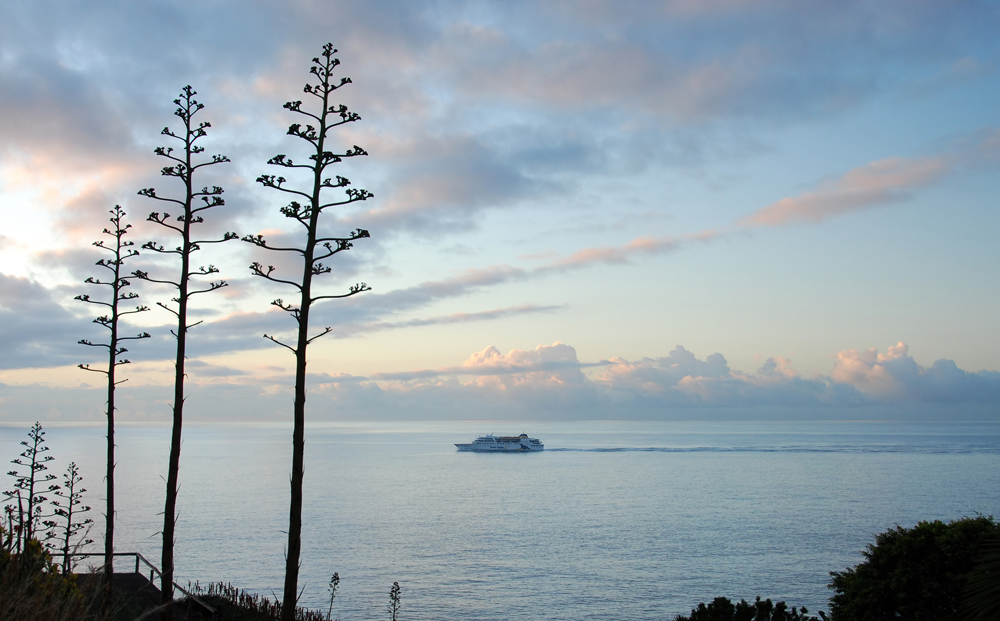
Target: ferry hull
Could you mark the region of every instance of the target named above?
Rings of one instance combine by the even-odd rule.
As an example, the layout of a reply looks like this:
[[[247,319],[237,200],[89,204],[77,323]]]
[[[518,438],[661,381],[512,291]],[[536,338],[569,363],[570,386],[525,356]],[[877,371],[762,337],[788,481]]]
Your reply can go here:
[[[544,446],[526,446],[518,444],[514,444],[509,446],[490,446],[486,447],[470,443],[462,444],[456,443],[455,445],[459,451],[484,452],[536,452],[544,450]]]
[[[482,452],[536,452],[544,450],[544,445],[539,439],[529,438],[525,433],[518,436],[494,436],[490,434],[485,436],[481,436],[471,443],[456,443],[455,445],[459,451]]]

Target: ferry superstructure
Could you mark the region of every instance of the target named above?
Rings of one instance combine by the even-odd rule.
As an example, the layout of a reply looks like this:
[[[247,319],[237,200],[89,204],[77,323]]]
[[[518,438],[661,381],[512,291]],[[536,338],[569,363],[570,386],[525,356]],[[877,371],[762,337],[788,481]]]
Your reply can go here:
[[[474,442],[461,444],[457,443],[454,445],[461,451],[492,452],[519,452],[540,451],[544,450],[544,445],[539,439],[529,438],[527,434],[523,433],[519,436],[495,436],[491,434],[477,437]]]

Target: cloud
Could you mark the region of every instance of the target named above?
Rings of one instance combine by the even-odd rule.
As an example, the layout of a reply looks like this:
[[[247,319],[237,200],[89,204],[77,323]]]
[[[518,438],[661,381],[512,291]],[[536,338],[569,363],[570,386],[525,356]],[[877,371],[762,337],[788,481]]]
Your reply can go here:
[[[185,364],[185,369],[193,369],[198,377],[231,377],[247,375],[247,372],[222,365],[216,365],[200,360],[187,360]]]
[[[819,223],[831,218],[907,200],[916,189],[938,183],[963,168],[987,165],[1000,158],[1000,130],[989,128],[955,139],[951,147],[933,156],[910,158],[896,157],[877,160],[852,169],[836,179],[823,183],[816,189],[783,199],[753,212],[736,223],[739,228],[772,227],[800,223]]]
[[[890,347],[884,355],[873,349],[862,352],[851,350],[838,352],[832,376],[800,377],[786,357],[770,358],[753,374],[730,370],[722,354],[715,353],[701,361],[681,346],[665,357],[634,362],[614,358],[595,379],[611,390],[658,395],[669,401],[733,406],[796,405],[851,406],[890,403],[991,403],[1000,405],[1000,373],[987,371],[969,372],[960,369],[950,360],[938,360],[929,367],[922,367],[909,355],[907,344],[901,343]]]
[[[192,82],[207,105],[203,116],[213,123],[209,152],[223,151],[239,161],[219,169],[228,204],[205,223],[213,232],[273,229],[278,221],[273,197],[262,197],[251,181],[267,157],[284,149],[284,129],[291,120],[280,104],[301,92],[309,60],[329,37],[337,40],[347,73],[357,81],[342,94],[365,120],[337,137],[349,144],[355,139],[374,155],[348,171],[360,186],[375,189],[378,199],[332,223],[373,228],[373,252],[347,255],[342,274],[364,273],[386,242],[414,232],[432,239],[477,230],[494,211],[528,206],[575,218],[575,201],[597,181],[619,181],[719,157],[729,136],[745,131],[747,142],[765,141],[773,127],[812,121],[827,112],[847,110],[903,83],[945,89],[949,80],[928,81],[926,74],[987,75],[999,17],[976,3],[961,7],[938,1],[804,5],[789,0],[632,2],[487,3],[474,12],[464,2],[325,3],[222,2],[188,6],[115,1],[96,6],[83,2],[7,3],[0,11],[0,199],[13,189],[30,193],[32,212],[51,211],[55,248],[41,248],[33,264],[80,277],[81,252],[64,248],[95,239],[109,207],[126,196],[130,215],[146,214],[157,206],[133,197],[138,187],[165,187],[150,149],[160,142],[159,128],[176,121],[171,102],[180,86]],[[662,235],[653,230],[626,243],[590,246],[529,267],[502,263],[317,307],[316,326],[332,325],[338,336],[558,311],[559,306],[504,301],[485,310],[418,316],[432,304],[511,283],[597,265],[622,265],[645,256],[663,256],[728,232]],[[895,203],[965,167],[996,160],[1000,147],[996,129],[940,154],[874,161],[746,216],[736,229],[810,222]],[[74,344],[92,326],[53,290],[24,278],[9,285],[38,302],[28,313],[3,307],[6,366],[54,366],[82,358]],[[775,360],[772,369],[728,377],[693,374],[661,389],[684,402],[734,400],[795,384],[835,401],[848,386],[865,400],[876,397],[849,384],[787,377]],[[278,311],[252,311],[233,302],[201,313],[218,313],[191,340],[194,355],[260,348],[260,334],[288,331],[294,324]],[[664,382],[676,363],[640,362],[606,364],[609,383],[584,382],[594,390],[621,382]],[[143,345],[144,355],[168,359],[173,342],[162,332]],[[240,263],[253,249],[233,242],[219,252]],[[514,387],[516,375],[477,367],[478,377],[502,377]],[[952,377],[945,363],[920,377]],[[25,242],[7,229],[4,248]],[[133,267],[149,269],[155,258],[143,255]],[[137,222],[136,242],[151,238]]]
[[[408,380],[432,378],[444,376],[474,376],[473,382],[501,389],[538,384],[556,383],[562,385],[583,383],[585,379],[580,369],[595,365],[579,363],[574,347],[557,342],[550,346],[540,345],[533,350],[512,350],[505,355],[492,346],[473,354],[459,367],[397,373],[377,373],[370,376],[376,380]]]
[[[289,116],[279,108],[308,77],[304,63],[332,33],[338,35],[346,72],[358,82],[342,92],[366,120],[337,139],[356,140],[373,154],[358,185],[377,188],[378,200],[344,216],[346,224],[379,229],[373,246],[411,231],[439,237],[478,228],[485,212],[568,195],[587,177],[616,177],[694,157],[720,138],[700,125],[749,118],[785,123],[814,116],[817,110],[843,109],[946,58],[960,68],[978,64],[972,49],[993,39],[995,16],[934,2],[872,6],[858,2],[805,9],[794,2],[749,3],[740,1],[643,3],[588,0],[540,5],[522,2],[470,12],[464,3],[391,2],[378,5],[250,4],[219,3],[183,9],[160,3],[111,2],[97,9],[82,2],[60,3],[58,11],[46,11],[43,4],[4,7],[0,42],[0,108],[1,157],[7,173],[26,177],[32,187],[54,188],[69,175],[75,181],[43,201],[57,210],[66,233],[80,237],[91,217],[120,199],[120,188],[155,185],[158,164],[150,154],[158,129],[173,120],[171,99],[185,82],[201,90],[213,128],[213,147],[242,160],[229,175],[240,179],[282,143]],[[898,200],[908,189],[902,186],[860,196],[809,194],[793,198],[795,217],[813,217],[842,205]],[[268,199],[250,191],[224,182],[235,200],[208,223],[217,232],[248,222],[255,228]],[[566,265],[623,262],[631,249],[594,248],[565,259]],[[228,24],[225,33],[211,27],[221,18]]]
[[[803,378],[792,368],[789,360],[782,358],[770,358],[753,374],[732,370],[724,357],[720,353],[711,354],[703,360],[679,345],[668,356],[631,362],[617,357],[593,380],[618,400],[643,402],[670,407],[734,407],[738,408],[781,407],[856,406],[864,403],[851,386],[838,386],[821,377],[809,379]]]
[[[831,218],[907,200],[915,190],[940,182],[959,169],[992,165],[1000,160],[1000,129],[989,128],[956,139],[951,147],[934,156],[911,158],[894,157],[871,162],[850,170],[836,179],[823,183],[816,189],[783,199],[739,219],[734,226],[723,230],[708,229],[678,236],[668,235],[660,236],[642,235],[620,246],[603,246],[582,248],[564,257],[553,259],[529,271],[517,272],[517,279],[586,268],[598,264],[618,265],[629,263],[636,255],[659,255],[673,253],[692,243],[710,242],[742,229],[783,226],[800,223],[820,223]],[[528,260],[549,258],[551,253],[537,253],[521,257]]]
[[[938,157],[913,159],[891,158],[875,161],[847,172],[838,179],[821,185],[819,189],[781,200],[759,210],[740,220],[738,224],[745,227],[780,226],[798,222],[817,223],[832,217],[904,200],[909,197],[911,190],[937,182],[952,172],[946,157]]]
[[[365,141],[365,148],[392,169],[393,180],[389,191],[374,207],[352,215],[345,221],[351,226],[394,231],[419,231],[436,235],[470,228],[475,220],[475,214],[482,209],[499,207],[538,193],[542,184],[527,175],[524,166],[481,138],[468,134],[446,136],[412,136],[404,142],[374,136]]]
[[[106,337],[95,325],[70,313],[53,298],[50,291],[33,280],[0,274],[0,341],[3,345],[3,355],[0,359],[0,369],[31,368],[75,364],[92,359],[94,355],[76,342],[83,338],[88,338],[97,342]]]
[[[832,375],[803,378],[786,358],[769,358],[752,374],[733,369],[720,352],[701,358],[680,345],[663,357],[633,360],[621,358],[591,362],[580,361],[573,346],[557,342],[527,350],[514,349],[504,354],[492,345],[470,355],[462,364],[443,368],[376,374],[369,376],[311,374],[308,381],[313,420],[340,419],[620,420],[726,418],[775,419],[928,419],[939,420],[981,418],[995,420],[1000,413],[1000,372],[960,370],[952,360],[939,360],[926,367],[915,362],[902,342],[884,352],[847,350],[838,353]],[[266,419],[287,414],[292,378],[280,368],[264,374],[246,374],[193,359],[187,413],[195,419]],[[0,420],[14,420],[29,402],[45,403],[46,416],[56,419],[99,417],[102,397],[95,387],[62,388],[40,385],[0,386]],[[169,389],[151,384],[124,387],[120,407],[125,418],[162,419],[168,415]]]
[[[310,2],[236,4],[224,2],[181,8],[161,3],[110,2],[97,8],[81,2],[4,6],[0,31],[0,108],[0,157],[8,170],[56,170],[82,184],[55,200],[73,232],[84,222],[66,203],[73,199],[89,213],[119,200],[118,187],[142,187],[159,169],[150,154],[158,129],[172,120],[172,97],[187,82],[201,90],[220,150],[243,160],[238,177],[270,155],[290,120],[279,108],[309,78],[303,63],[331,36],[340,44],[347,72],[358,82],[343,93],[366,121],[346,134],[376,155],[369,169],[379,198],[368,210],[347,215],[351,224],[380,228],[381,240],[406,230],[441,236],[478,227],[484,212],[571,191],[581,177],[619,175],[624,169],[608,162],[644,162],[649,168],[672,162],[680,150],[689,158],[720,138],[697,127],[734,118],[786,123],[853,105],[900,81],[922,81],[921,69],[948,61],[961,67],[978,66],[974,50],[993,39],[997,19],[989,12],[937,2],[876,5],[855,2],[806,9],[793,2],[748,3],[743,1],[643,3],[590,0],[540,5],[522,2],[469,11],[465,3],[389,2],[376,5],[316,5]],[[255,217],[267,200],[249,194],[239,203]],[[53,186],[59,177],[33,178],[32,186]],[[226,212],[221,228],[244,216]],[[224,33],[211,25],[225,20]]]
[[[560,306],[521,305],[512,307],[468,313],[455,313],[439,316],[415,318],[393,321],[377,320],[382,316],[376,308],[367,316],[362,312],[339,313],[328,310],[326,314],[327,322],[317,321],[313,324],[317,333],[326,327],[331,327],[331,338],[354,338],[382,331],[476,322],[500,320],[515,316],[554,312],[564,308]],[[258,349],[262,347],[260,339],[265,333],[275,336],[284,343],[292,339],[290,331],[295,326],[281,310],[273,309],[266,312],[237,312],[211,323],[210,328],[200,335],[198,340],[192,339],[188,344],[200,355],[226,353],[236,351]],[[167,356],[170,352],[166,350],[159,352],[160,357]]]
[[[971,373],[959,369],[953,361],[944,359],[935,361],[930,367],[922,367],[909,354],[909,348],[904,342],[888,347],[884,354],[873,348],[865,351],[849,350],[838,352],[832,378],[836,382],[853,386],[861,393],[872,398],[885,401],[948,403],[997,403],[1000,399],[1000,372],[986,371]]]
[[[953,52],[971,40],[987,41],[990,32],[976,6],[956,11],[952,3],[923,1],[918,7],[900,2],[878,3],[850,2],[818,6],[785,1],[751,2],[615,2],[589,0],[520,6],[516,14],[528,19],[503,18],[487,23],[450,22],[444,29],[437,58],[468,98],[509,100],[526,105],[549,105],[564,111],[597,110],[640,112],[673,123],[710,122],[734,118],[752,118],[784,123],[853,107],[897,83],[915,79],[908,69]],[[955,28],[960,28],[972,38],[964,40]],[[985,22],[995,23],[993,14]]]
[[[581,249],[564,258],[553,261],[541,267],[538,271],[563,271],[579,268],[597,263],[612,264],[619,264],[626,263],[635,254],[639,252],[650,254],[666,253],[674,251],[680,246],[680,241],[673,237],[654,238],[643,236],[635,239],[621,247],[607,246]]]
[[[597,264],[626,264],[639,254],[654,255],[673,253],[693,242],[710,242],[742,229],[783,226],[800,223],[820,223],[831,218],[907,200],[916,189],[940,182],[961,168],[991,166],[1000,160],[1000,129],[989,128],[955,139],[951,147],[934,156],[911,158],[894,157],[871,162],[853,169],[834,180],[821,184],[817,189],[779,200],[738,220],[733,227],[719,231],[711,229],[679,236],[640,236],[621,246],[604,246],[583,248],[563,257],[549,261],[530,272],[535,276],[584,268]],[[549,258],[549,253],[522,256],[526,259]]]
[[[654,255],[665,254],[677,251],[687,242],[706,242],[711,241],[720,235],[715,231],[707,230],[701,232],[680,237],[666,236],[657,237],[649,236],[640,236],[619,247],[607,246],[581,249],[564,258],[554,260],[534,269],[535,274],[566,271],[588,267],[594,264],[621,264],[629,262],[636,254]]]
[[[429,281],[383,293],[372,292],[357,296],[338,304],[318,305],[315,311],[316,322],[328,325],[365,323],[375,321],[393,314],[405,313],[424,307],[440,300],[454,298],[492,286],[526,279],[530,275],[526,270],[506,265],[493,265],[488,267],[466,269],[451,277],[439,280]]]
[[[687,379],[711,379],[732,378],[732,373],[724,357],[720,353],[711,354],[704,360],[700,360],[682,346],[678,346],[665,357],[652,359],[643,359],[635,363],[621,358],[612,358],[609,366],[596,379],[604,385],[618,389],[638,389],[655,393],[662,393],[677,386]]]
[[[412,319],[390,322],[374,322],[339,327],[334,333],[341,337],[392,329],[398,329],[436,325],[443,325],[503,319],[521,315],[552,312],[563,309],[563,306],[551,305],[542,306],[536,305],[522,305],[512,307],[469,313],[454,313],[442,316]]]
[[[720,408],[807,408],[801,416],[841,415],[845,408],[859,415],[857,408],[940,404],[983,405],[1000,406],[1000,372],[966,372],[948,360],[938,360],[928,367],[917,365],[902,342],[881,355],[877,350],[839,352],[832,376],[801,377],[786,357],[769,358],[753,374],[731,369],[722,353],[716,353],[700,358],[680,345],[663,357],[630,361],[620,357],[591,363],[579,361],[574,348],[561,342],[531,350],[513,350],[505,355],[492,346],[474,354],[460,366],[409,372],[373,374],[368,383],[400,396],[408,394],[416,400],[446,401],[449,397],[463,401],[475,393],[488,402],[498,400],[518,412],[539,412],[532,400],[540,399],[580,409],[549,412],[554,418],[581,418],[676,417],[676,407],[686,411]]]
[[[61,154],[84,166],[89,161],[88,153],[77,149],[85,143],[89,148],[89,155],[114,153],[123,144],[131,144],[129,119],[115,112],[113,102],[109,100],[110,93],[98,84],[87,79],[87,73],[64,62],[48,47],[28,46],[17,48],[9,44],[19,38],[15,36],[3,46],[5,53],[0,59],[0,105],[6,113],[0,118],[0,133],[4,137],[0,147],[0,153],[9,152],[13,147],[29,148],[52,155]]]
[[[528,278],[528,271],[499,264],[481,269],[469,269],[449,278],[426,282],[382,294],[368,293],[332,304],[318,304],[313,311],[313,325],[319,330],[326,326],[333,327],[334,337],[349,338],[380,331],[495,320],[521,315],[559,311],[563,306],[525,304],[473,312],[392,320],[417,311],[441,300],[455,298],[495,285]],[[0,364],[0,368],[46,368],[84,361],[92,357],[75,344],[82,337],[98,342],[106,336],[82,317],[90,308],[76,308],[72,314],[53,297],[54,293],[64,294],[67,305],[78,291],[72,287],[49,289],[32,280],[0,274],[0,319],[5,319],[0,335],[10,354]],[[230,352],[261,349],[261,334],[288,335],[294,328],[294,322],[284,312],[272,307],[259,311],[234,311],[215,318],[217,311],[194,306],[192,314],[206,319],[205,323],[192,329],[188,353],[196,357]],[[175,341],[169,333],[176,325],[169,324],[145,328],[154,337],[134,345],[133,359],[140,360],[168,360],[174,357]],[[92,275],[105,276],[93,272],[93,258],[101,256],[93,250],[64,253],[46,253],[43,262],[70,270],[77,277]],[[137,302],[151,305],[154,298],[145,292]],[[145,267],[138,263],[129,267]]]
[[[675,252],[692,243],[712,241],[741,228],[780,226],[802,222],[817,222],[848,213],[903,200],[915,189],[937,182],[958,169],[993,164],[1000,154],[1000,130],[989,129],[956,139],[952,146],[938,155],[920,158],[892,158],[876,161],[854,169],[814,190],[781,200],[742,219],[729,231],[704,230],[693,234],[637,237],[623,245],[585,248],[529,269],[503,264],[465,270],[455,276],[383,293],[371,293],[349,299],[335,305],[319,305],[314,315],[315,326],[332,326],[335,336],[343,338],[385,330],[498,319],[519,314],[556,311],[560,306],[525,304],[496,309],[431,317],[396,319],[439,301],[459,297],[490,287],[603,264],[624,264],[641,255],[660,255]],[[257,312],[236,311],[215,320],[203,338],[193,340],[192,345],[197,355],[260,348],[259,334],[287,334],[294,326],[274,309]],[[42,264],[60,265],[78,275],[81,252],[53,251],[38,255]],[[144,344],[147,354],[158,358],[170,356],[171,342],[166,338]],[[285,269],[298,267],[280,255],[266,257]],[[62,365],[62,359],[57,357],[46,363],[37,355],[30,364],[41,366]],[[344,277],[361,270],[359,263],[347,263]],[[281,233],[267,231],[275,243],[284,243]],[[528,260],[545,259],[547,255],[521,257]]]

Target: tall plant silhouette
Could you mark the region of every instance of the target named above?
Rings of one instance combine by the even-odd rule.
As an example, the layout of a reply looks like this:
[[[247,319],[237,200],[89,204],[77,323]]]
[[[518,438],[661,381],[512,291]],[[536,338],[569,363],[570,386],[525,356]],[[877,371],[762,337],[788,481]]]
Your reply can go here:
[[[17,553],[22,552],[33,538],[37,538],[37,532],[42,525],[44,503],[49,499],[43,494],[53,492],[59,489],[59,485],[50,483],[58,477],[50,473],[46,475],[47,464],[55,459],[46,453],[51,449],[45,445],[44,432],[40,423],[36,422],[28,432],[28,439],[19,443],[25,448],[18,457],[11,461],[16,467],[7,474],[15,479],[12,490],[2,492],[9,500],[13,500],[16,504],[7,506],[8,523],[14,531],[9,547]]]
[[[63,486],[52,493],[57,497],[50,502],[55,508],[52,517],[57,519],[46,520],[43,524],[50,529],[47,538],[58,543],[46,542],[46,547],[61,552],[63,559],[62,571],[65,576],[70,570],[70,550],[94,542],[85,536],[71,545],[71,541],[94,522],[89,518],[80,519],[80,514],[91,511],[91,507],[82,505],[82,496],[87,490],[81,487],[82,480],[76,462],[71,462],[63,476]]]
[[[163,203],[182,212],[172,220],[169,213],[152,212],[147,219],[160,225],[179,236],[178,246],[171,248],[150,241],[141,247],[163,255],[176,255],[180,260],[180,269],[175,280],[151,277],[146,271],[134,271],[135,277],[151,282],[167,285],[176,289],[177,295],[172,300],[175,306],[162,303],[156,303],[173,314],[177,321],[177,329],[172,332],[176,338],[175,378],[171,440],[162,532],[161,577],[162,602],[167,605],[173,598],[174,554],[177,491],[183,416],[187,330],[202,322],[188,323],[188,304],[192,296],[216,290],[226,286],[226,281],[210,281],[199,287],[195,278],[219,273],[214,265],[192,268],[192,255],[204,245],[223,242],[239,237],[234,233],[226,233],[218,239],[195,239],[192,227],[205,221],[202,212],[225,204],[221,196],[223,189],[218,186],[195,189],[194,174],[202,168],[231,161],[224,155],[214,155],[209,158],[196,158],[206,150],[196,143],[207,134],[210,123],[194,121],[194,116],[205,107],[193,97],[197,94],[190,86],[185,86],[175,103],[177,107],[174,113],[182,122],[183,130],[176,133],[166,126],[160,134],[180,142],[180,150],[175,156],[173,147],[157,147],[153,152],[173,162],[161,170],[162,176],[175,178],[183,184],[183,192],[177,197],[159,196],[153,187],[140,190],[139,194]],[[163,616],[169,620],[171,607],[166,605]]]
[[[401,589],[398,582],[394,582],[389,594],[389,602],[387,609],[390,615],[390,621],[397,621],[401,607]]]
[[[328,585],[328,590],[330,597],[328,611],[326,618],[326,621],[332,621],[332,610],[337,591],[338,590],[340,581],[339,572],[334,572]]]
[[[87,346],[106,349],[108,360],[106,368],[95,368],[87,364],[78,365],[81,369],[105,374],[107,382],[107,450],[106,479],[105,559],[104,566],[105,585],[109,589],[113,570],[115,503],[115,387],[126,380],[117,378],[116,371],[119,365],[131,363],[128,359],[120,356],[128,351],[122,344],[126,341],[150,338],[149,334],[144,332],[134,336],[121,336],[119,330],[121,317],[147,311],[148,307],[139,305],[130,310],[122,310],[121,302],[131,302],[139,297],[136,293],[125,290],[131,285],[125,277],[124,266],[125,261],[140,254],[133,247],[135,243],[123,239],[132,225],[122,222],[126,214],[118,204],[110,212],[112,227],[103,229],[103,233],[113,238],[113,243],[106,244],[102,239],[92,244],[111,253],[110,257],[97,260],[96,265],[108,270],[110,278],[104,279],[89,277],[83,282],[109,288],[111,294],[108,299],[93,299],[87,294],[76,296],[76,300],[105,307],[108,312],[94,319],[94,323],[101,325],[109,331],[109,340],[105,343],[95,343],[84,338],[78,342]]]
[[[282,214],[300,225],[305,238],[302,246],[278,247],[269,245],[261,235],[247,236],[243,239],[263,249],[296,255],[303,260],[300,280],[290,280],[274,276],[275,267],[254,262],[250,267],[252,274],[273,282],[293,287],[297,292],[297,303],[277,299],[271,303],[291,315],[297,324],[297,336],[294,344],[287,344],[270,335],[263,336],[293,352],[296,363],[294,400],[293,451],[287,553],[281,619],[287,621],[294,619],[301,545],[302,502],[307,349],[310,343],[332,331],[330,326],[310,336],[310,315],[313,305],[319,301],[349,297],[371,289],[365,282],[350,286],[347,292],[339,295],[316,295],[313,291],[313,278],[332,271],[322,262],[341,252],[350,249],[354,240],[370,237],[368,231],[359,228],[343,237],[330,236],[320,231],[320,218],[325,210],[365,200],[373,195],[366,190],[351,188],[349,179],[338,176],[333,180],[325,175],[328,167],[351,157],[368,154],[356,145],[338,154],[328,149],[328,133],[335,128],[359,120],[360,116],[343,105],[334,105],[329,102],[334,91],[352,81],[346,77],[334,81],[333,73],[340,61],[333,56],[338,51],[326,43],[320,58],[314,58],[310,72],[318,80],[317,84],[306,84],[304,90],[319,107],[314,113],[304,108],[302,100],[285,103],[284,108],[307,119],[305,127],[298,123],[290,125],[287,133],[308,143],[308,164],[297,163],[283,154],[272,157],[268,164],[303,173],[306,181],[302,190],[285,187],[286,180],[283,176],[263,175],[256,180],[263,186],[289,195],[292,201],[280,210]],[[340,188],[345,192],[341,200],[325,198],[325,191]]]

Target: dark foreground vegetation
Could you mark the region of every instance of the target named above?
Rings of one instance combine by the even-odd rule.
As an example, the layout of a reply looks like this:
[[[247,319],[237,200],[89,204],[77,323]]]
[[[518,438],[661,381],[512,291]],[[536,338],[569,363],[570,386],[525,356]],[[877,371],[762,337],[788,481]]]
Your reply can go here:
[[[783,602],[761,601],[759,597],[752,603],[742,600],[735,604],[726,597],[718,597],[709,604],[701,603],[688,616],[678,615],[674,621],[843,621],[983,621],[1000,619],[1000,525],[992,517],[978,516],[945,523],[940,521],[922,522],[909,529],[898,526],[878,535],[863,553],[864,560],[853,568],[831,572],[830,614],[820,612],[818,617],[809,615],[806,608],[789,607]]]
[[[138,621],[157,618],[165,610],[159,590],[141,574],[115,573],[110,596],[106,596],[101,568],[87,574],[66,573],[39,541],[31,540],[16,554],[5,545],[11,538],[4,530],[0,530],[5,546],[0,551],[0,621]],[[172,618],[187,621],[279,621],[282,613],[281,602],[253,593],[247,593],[230,584],[219,582],[203,588],[198,584],[188,587],[192,596],[174,600],[170,606]],[[330,588],[330,607],[322,612],[295,607],[294,621],[331,621],[336,588]],[[390,621],[398,621],[401,608],[401,588],[395,582],[390,590],[386,608]]]
[[[981,621],[1000,618],[1000,525],[991,517],[978,516],[949,522],[922,522],[910,529],[898,527],[879,534],[863,553],[864,561],[849,569],[831,572],[830,612],[811,615],[807,609],[758,597],[752,602],[718,597],[708,604],[701,603],[687,615],[677,615],[674,621]],[[115,574],[115,588],[106,600],[100,573],[78,575],[66,572],[36,538],[16,544],[16,534],[4,529],[0,533],[0,621],[141,621],[163,611],[159,590],[139,574]],[[177,600],[171,606],[173,618],[194,621],[278,621],[283,613],[281,603],[224,583],[211,583],[206,589],[197,584],[188,588],[193,596]],[[330,604],[326,611],[295,609],[295,621],[331,621],[340,576],[335,573],[329,584]],[[401,608],[401,588],[394,582],[386,608],[390,621],[399,621]]]

